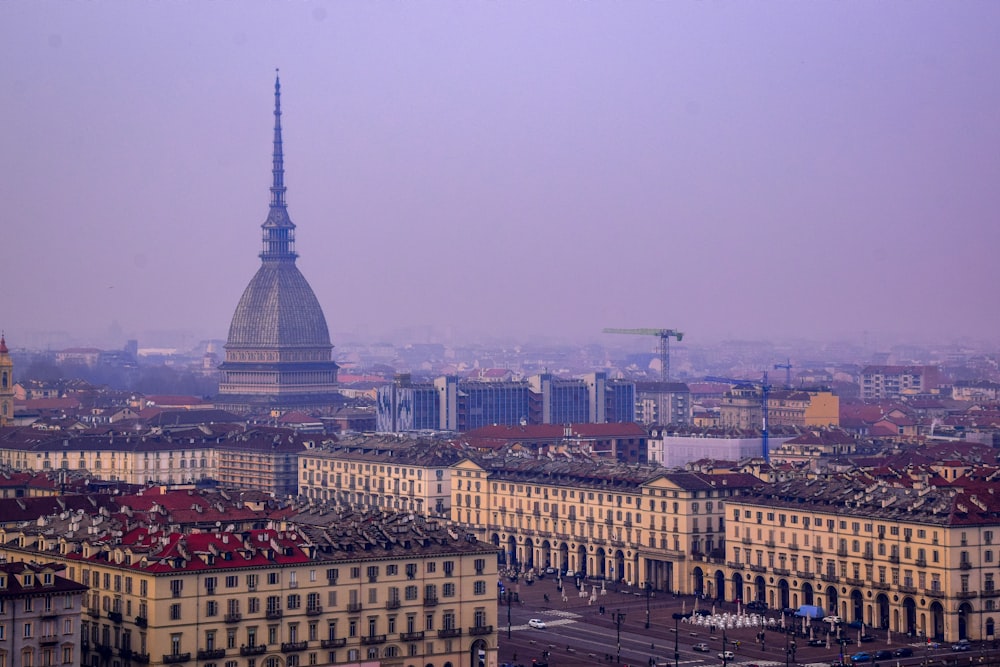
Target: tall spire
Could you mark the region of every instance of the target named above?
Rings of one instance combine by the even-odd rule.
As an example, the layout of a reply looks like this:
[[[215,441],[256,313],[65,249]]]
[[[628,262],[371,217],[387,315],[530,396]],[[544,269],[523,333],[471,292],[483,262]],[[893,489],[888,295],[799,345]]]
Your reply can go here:
[[[283,208],[286,204],[285,197],[283,158],[281,123],[280,96],[280,79],[276,68],[274,122],[273,155],[273,183],[271,189],[271,207],[279,206]]]
[[[280,79],[276,71],[275,87],[274,126],[271,198],[269,212],[263,227],[263,247],[260,257],[264,260],[294,260],[297,255],[294,250],[294,224],[289,217],[286,206],[284,178],[280,99]]]

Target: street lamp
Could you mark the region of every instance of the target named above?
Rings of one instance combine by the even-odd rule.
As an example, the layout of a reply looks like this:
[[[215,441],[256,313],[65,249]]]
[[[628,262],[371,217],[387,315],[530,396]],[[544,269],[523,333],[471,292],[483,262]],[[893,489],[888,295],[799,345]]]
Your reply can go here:
[[[645,583],[646,603],[645,620],[645,630],[650,628],[650,606],[651,587],[651,583],[647,580]]]
[[[673,613],[673,618],[675,622],[675,644],[674,657],[675,667],[679,667],[679,621],[683,618],[689,617],[689,614]]]
[[[511,639],[511,606],[514,593],[512,587],[517,581],[518,577],[515,575],[510,578],[510,584],[512,585],[507,587],[505,593],[507,604],[508,628],[508,639]]]
[[[615,619],[617,634],[617,663],[620,664],[621,662],[620,656],[621,652],[621,644],[620,633],[621,625],[624,621],[625,617],[625,613],[624,613],[619,610],[617,610],[615,614]]]

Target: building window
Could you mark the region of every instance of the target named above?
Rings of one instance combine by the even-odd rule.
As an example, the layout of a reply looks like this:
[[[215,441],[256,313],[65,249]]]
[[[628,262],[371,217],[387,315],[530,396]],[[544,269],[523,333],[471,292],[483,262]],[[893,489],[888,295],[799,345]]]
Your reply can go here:
[[[170,620],[181,620],[181,606],[178,602],[170,606],[169,616]]]
[[[474,584],[474,595],[482,595],[486,594],[486,581],[476,581]]]

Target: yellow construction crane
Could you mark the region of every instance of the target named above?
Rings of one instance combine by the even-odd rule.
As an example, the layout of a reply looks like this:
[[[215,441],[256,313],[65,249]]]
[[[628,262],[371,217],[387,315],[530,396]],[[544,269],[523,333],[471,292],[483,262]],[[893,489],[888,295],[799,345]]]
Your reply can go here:
[[[670,338],[675,338],[679,343],[682,339],[684,334],[674,329],[637,328],[638,329],[604,328],[603,333],[625,334],[636,335],[647,335],[659,337],[659,353],[661,364],[661,381],[668,382],[670,377],[669,348],[669,342]]]

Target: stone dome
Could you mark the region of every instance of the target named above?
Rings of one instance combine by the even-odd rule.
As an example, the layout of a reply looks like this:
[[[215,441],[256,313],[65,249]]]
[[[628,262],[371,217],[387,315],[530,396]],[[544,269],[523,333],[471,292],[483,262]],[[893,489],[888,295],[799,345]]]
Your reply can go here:
[[[265,261],[246,287],[232,319],[226,347],[270,348],[309,347],[332,347],[326,321],[320,305],[308,282],[293,262],[269,262]]]

